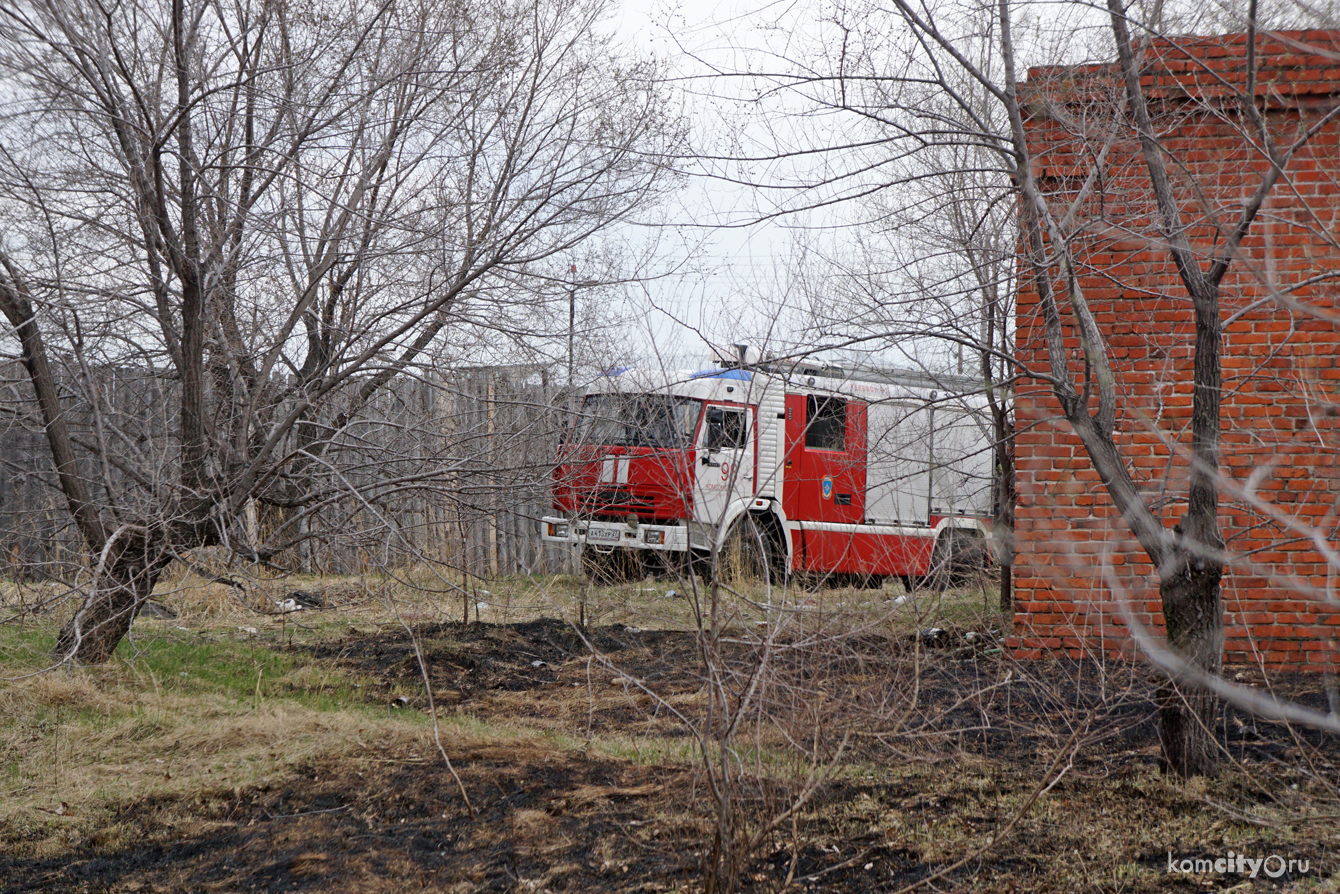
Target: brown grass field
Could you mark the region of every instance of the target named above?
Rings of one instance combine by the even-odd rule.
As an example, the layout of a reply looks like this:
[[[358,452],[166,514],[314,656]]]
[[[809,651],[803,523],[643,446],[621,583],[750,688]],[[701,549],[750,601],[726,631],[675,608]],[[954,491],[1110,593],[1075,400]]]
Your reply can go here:
[[[997,891],[1001,892],[1334,891],[1340,878],[1340,742],[1223,709],[1223,774],[1186,783],[1161,776],[1150,701],[1154,677],[1144,666],[1093,662],[1012,663],[998,647],[1010,624],[987,591],[903,598],[902,589],[745,592],[720,598],[715,639],[699,637],[691,582],[654,580],[598,588],[567,576],[486,582],[463,593],[427,574],[351,580],[271,578],[236,589],[185,576],[157,594],[178,616],[140,619],[114,661],[103,667],[49,669],[49,649],[72,604],[56,586],[4,586],[0,622],[0,892],[482,891],[581,892],[698,891],[719,839],[741,852],[739,889],[754,892]],[[1324,710],[1326,680],[1231,669],[1245,681]],[[1296,861],[1281,873],[1240,871],[1228,854]],[[279,615],[273,604],[299,590],[326,608]],[[722,797],[733,807],[723,840]]]

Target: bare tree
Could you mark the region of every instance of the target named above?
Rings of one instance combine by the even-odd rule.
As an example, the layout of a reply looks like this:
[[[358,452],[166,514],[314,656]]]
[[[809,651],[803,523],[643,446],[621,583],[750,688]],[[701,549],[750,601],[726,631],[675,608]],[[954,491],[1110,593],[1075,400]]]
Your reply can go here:
[[[253,560],[268,562],[311,532],[302,521],[348,482],[335,452],[377,393],[425,360],[451,331],[475,324],[505,332],[535,331],[535,308],[563,296],[559,260],[654,197],[668,179],[663,160],[682,134],[651,65],[621,58],[595,27],[606,10],[602,0],[507,0],[487,5],[425,3],[223,4],[208,0],[149,0],[104,6],[32,0],[0,10],[0,68],[9,86],[0,133],[0,196],[8,221],[0,237],[0,302],[27,372],[61,490],[89,556],[88,596],[58,638],[58,658],[97,662],[108,658],[169,561],[195,548],[221,545]],[[133,372],[161,397],[147,418],[127,418],[97,385],[109,370]],[[255,504],[285,517],[263,537],[244,519]]]
[[[1328,275],[1320,269],[1280,282],[1268,257],[1242,258],[1244,246],[1296,160],[1340,112],[1330,95],[1300,107],[1299,118],[1272,114],[1261,94],[1255,2],[1245,10],[1244,64],[1227,77],[1160,30],[1167,17],[1158,2],[1141,16],[1117,0],[1109,0],[1104,21],[1080,6],[1049,11],[1070,48],[1059,60],[1106,57],[1100,64],[1025,71],[1018,59],[1043,47],[1036,33],[1018,42],[1015,30],[1029,12],[1004,1],[968,9],[895,0],[890,10],[840,10],[835,26],[841,37],[819,66],[810,61],[770,75],[774,83],[802,93],[819,106],[855,115],[877,125],[869,140],[819,148],[826,158],[847,150],[854,160],[826,182],[839,199],[896,190],[909,216],[923,207],[904,201],[913,184],[926,181],[973,208],[972,190],[960,191],[965,174],[984,170],[992,203],[1008,199],[1017,214],[1021,289],[1037,301],[1046,366],[1018,372],[1047,384],[1121,521],[1140,546],[1158,583],[1167,648],[1149,639],[1134,611],[1126,610],[1129,627],[1147,653],[1171,674],[1160,694],[1160,735],[1166,765],[1183,776],[1215,771],[1214,731],[1224,639],[1221,581],[1229,554],[1219,524],[1221,490],[1231,485],[1239,497],[1251,489],[1229,481],[1221,470],[1222,338],[1225,288],[1232,288],[1235,314],[1253,287],[1225,280],[1230,271],[1292,308],[1294,290]],[[1132,446],[1117,433],[1124,412],[1135,425],[1140,408],[1123,409],[1127,388],[1114,365],[1110,326],[1120,315],[1105,303],[1101,325],[1089,289],[1111,275],[1089,259],[1095,241],[1128,233],[1171,269],[1195,324],[1187,347],[1194,360],[1184,372],[1191,405],[1186,431],[1159,431],[1169,465],[1185,462],[1185,472],[1151,488],[1134,469]],[[1229,178],[1219,164],[1202,167],[1178,154],[1177,127],[1210,121],[1235,133]],[[1173,64],[1214,85],[1214,90],[1149,93]],[[875,65],[849,22],[874,14],[887,44]],[[1310,52],[1304,34],[1279,39],[1302,53]],[[1061,135],[1048,144],[1038,135],[1042,122]],[[1240,702],[1260,711],[1260,700],[1238,692]],[[1308,721],[1333,727],[1333,721],[1313,713]],[[1167,517],[1170,505],[1186,506],[1180,517]],[[967,254],[968,268],[983,263]]]
[[[1107,3],[1118,59],[1115,72],[1122,87],[1104,149],[1131,132],[1138,142],[1164,250],[1176,269],[1195,316],[1188,480],[1185,512],[1170,529],[1141,492],[1115,439],[1117,391],[1106,333],[1097,325],[1073,270],[1085,261],[1058,246],[1073,244],[1066,218],[1047,206],[1033,171],[1021,165],[1016,176],[1020,188],[1027,263],[1042,300],[1053,390],[1115,505],[1157,571],[1168,644],[1195,667],[1215,676],[1221,667],[1224,642],[1224,614],[1221,593],[1225,547],[1219,525],[1222,370],[1222,299],[1225,275],[1239,257],[1242,243],[1295,153],[1340,113],[1340,105],[1317,111],[1296,133],[1267,125],[1255,95],[1256,59],[1249,48],[1244,83],[1233,85],[1234,115],[1261,162],[1243,185],[1249,195],[1236,212],[1219,216],[1174,184],[1169,168],[1177,161],[1165,148],[1141,78],[1151,42],[1133,39],[1126,11],[1116,0]],[[1218,760],[1214,739],[1217,698],[1201,685],[1178,687],[1170,682],[1160,694],[1160,738],[1166,765],[1182,775],[1213,773]],[[1061,303],[1062,295],[1083,356],[1084,378],[1074,378],[1065,344]],[[1028,140],[1017,104],[1010,117],[1013,145],[1027,163]],[[1008,11],[1001,7],[1002,51],[1013,72]],[[1213,227],[1208,244],[1193,239],[1188,227]],[[1254,3],[1245,44],[1256,46]],[[1175,44],[1163,43],[1156,52],[1176,53]],[[1081,194],[1068,197],[1077,209],[1086,197]],[[1006,92],[1016,96],[1012,76]]]

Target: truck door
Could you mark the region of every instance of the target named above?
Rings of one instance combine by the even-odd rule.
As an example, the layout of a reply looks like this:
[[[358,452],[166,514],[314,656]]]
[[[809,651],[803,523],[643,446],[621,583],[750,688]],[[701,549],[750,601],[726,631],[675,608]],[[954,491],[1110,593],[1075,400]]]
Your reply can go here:
[[[753,407],[709,403],[706,407],[696,446],[694,505],[694,518],[700,522],[713,523],[720,521],[730,500],[753,494],[755,489],[753,434],[755,430],[755,412]]]
[[[797,521],[855,524],[862,523],[865,509],[867,421],[866,406],[863,402],[838,395],[792,394],[787,396],[787,452],[785,462],[786,484],[783,504],[788,518]]]

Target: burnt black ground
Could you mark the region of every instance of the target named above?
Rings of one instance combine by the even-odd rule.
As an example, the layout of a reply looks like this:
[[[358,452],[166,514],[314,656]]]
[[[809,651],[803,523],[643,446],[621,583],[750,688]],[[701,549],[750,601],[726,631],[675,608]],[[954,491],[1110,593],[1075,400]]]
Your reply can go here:
[[[971,846],[1002,826],[1073,741],[1069,770],[1046,796],[1061,814],[1023,822],[1005,845],[936,882],[940,890],[1203,890],[1229,887],[1242,879],[1168,876],[1160,868],[1165,849],[1181,857],[1222,856],[1217,844],[1171,831],[1153,843],[1135,843],[1143,830],[1179,827],[1208,809],[1205,799],[1167,787],[1152,794],[1147,782],[1157,761],[1152,673],[1137,665],[1054,661],[1015,665],[995,651],[995,643],[952,630],[932,646],[913,637],[872,637],[818,650],[792,649],[777,653],[778,673],[799,691],[818,685],[835,706],[834,725],[872,698],[912,706],[893,741],[874,736],[854,741],[850,758],[892,767],[903,761],[928,769],[875,781],[844,777],[824,785],[804,813],[796,838],[779,831],[760,848],[744,882],[748,891],[772,891],[793,868],[797,891],[885,892],[927,877],[945,864],[924,856],[921,830],[940,829]],[[646,765],[535,741],[493,746],[445,744],[479,814],[472,822],[449,774],[432,753],[333,755],[302,766],[280,783],[238,791],[207,791],[188,799],[140,799],[120,805],[114,821],[132,832],[133,846],[109,846],[97,834],[55,857],[26,857],[23,842],[0,843],[0,892],[296,891],[542,891],[625,892],[693,889],[710,827],[702,777],[686,766]],[[604,730],[645,729],[649,707],[635,698],[596,711],[586,690],[594,672],[610,691],[611,666],[660,693],[692,693],[703,688],[700,649],[690,633],[602,627],[583,636],[559,621],[509,625],[433,625],[415,630],[441,704],[483,716],[505,710],[513,720],[558,716],[570,708]],[[1235,765],[1212,793],[1238,811],[1297,800],[1292,784],[1336,783],[1340,749],[1335,737],[1260,721],[1226,706],[1219,735]],[[315,661],[337,665],[367,681],[370,701],[416,690],[421,674],[410,639],[401,631],[355,635],[304,650]],[[1314,826],[1290,830],[1264,828],[1246,845],[1311,859],[1315,873],[1333,874],[1340,844]],[[1057,862],[1076,852],[1101,863],[1100,842],[1106,834],[1148,873],[1137,880],[1079,882]],[[1276,693],[1325,711],[1324,681],[1304,675],[1273,678]],[[722,649],[744,678],[756,657],[756,646],[733,642]],[[763,807],[770,790],[761,784],[741,793]],[[877,821],[893,813],[906,825],[898,835]],[[588,641],[609,663],[590,662]],[[785,723],[785,703],[767,706]]]

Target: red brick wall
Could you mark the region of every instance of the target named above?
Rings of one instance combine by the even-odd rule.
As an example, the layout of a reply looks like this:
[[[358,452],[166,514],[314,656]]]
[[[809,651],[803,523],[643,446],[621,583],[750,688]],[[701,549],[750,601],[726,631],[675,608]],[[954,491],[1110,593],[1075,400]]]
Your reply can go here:
[[[1331,121],[1291,160],[1223,282],[1222,317],[1225,321],[1221,525],[1231,556],[1224,582],[1227,662],[1317,671],[1340,664],[1340,560],[1318,548],[1340,549],[1340,124]],[[1118,385],[1118,442],[1147,498],[1170,527],[1185,509],[1194,330],[1189,301],[1158,233],[1152,195],[1133,132],[1118,138],[1098,190],[1081,208],[1075,245],[1082,264],[1079,281],[1105,334]],[[1155,574],[1112,506],[1046,384],[1034,379],[1019,388],[1017,407],[1018,486],[1015,653],[1023,657],[1131,654],[1122,608],[1161,633],[1162,622]],[[1244,35],[1161,43],[1152,48],[1143,80],[1193,243],[1208,257],[1268,168],[1234,95],[1246,82]],[[1110,66],[1032,70],[1022,90],[1035,169],[1055,208],[1063,208],[1091,167],[1120,92]],[[1260,73],[1255,93],[1269,130],[1285,143],[1340,102],[1340,32],[1298,32],[1259,41]],[[1024,276],[1018,303],[1018,348],[1026,369],[1047,371],[1037,291]]]

